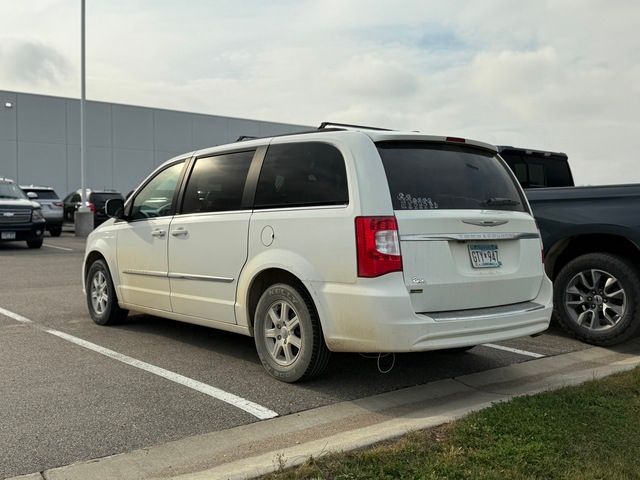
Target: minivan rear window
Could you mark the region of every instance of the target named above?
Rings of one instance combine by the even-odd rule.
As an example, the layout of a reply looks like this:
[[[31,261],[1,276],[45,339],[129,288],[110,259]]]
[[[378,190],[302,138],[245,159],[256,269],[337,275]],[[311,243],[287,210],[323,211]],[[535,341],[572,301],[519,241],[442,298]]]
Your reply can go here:
[[[439,209],[477,209],[526,211],[524,200],[506,165],[492,152],[464,145],[455,145],[426,142],[379,142],[377,146],[384,166],[391,194],[394,210]]]

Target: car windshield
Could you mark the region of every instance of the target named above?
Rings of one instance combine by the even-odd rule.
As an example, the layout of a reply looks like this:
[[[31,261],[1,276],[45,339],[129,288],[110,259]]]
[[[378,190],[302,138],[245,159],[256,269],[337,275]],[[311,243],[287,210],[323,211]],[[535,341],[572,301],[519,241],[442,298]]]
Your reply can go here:
[[[20,188],[16,185],[12,183],[0,182],[0,199],[25,199],[26,197]]]

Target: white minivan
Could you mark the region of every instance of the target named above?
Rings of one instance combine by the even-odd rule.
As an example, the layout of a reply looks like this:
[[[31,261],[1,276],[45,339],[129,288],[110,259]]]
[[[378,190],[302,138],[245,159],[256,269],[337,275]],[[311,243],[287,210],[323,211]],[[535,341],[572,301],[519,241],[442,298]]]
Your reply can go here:
[[[539,233],[523,191],[494,146],[462,138],[429,136],[418,133],[323,125],[316,131],[243,141],[185,154],[169,160],[153,172],[126,201],[110,200],[105,208],[112,217],[89,235],[84,261],[83,278],[90,316],[102,326],[122,320],[130,310],[253,336],[261,362],[273,377],[291,383],[321,374],[332,352],[407,352],[446,349],[465,350],[479,344],[536,334],[548,328],[552,307],[552,284],[544,274]]]

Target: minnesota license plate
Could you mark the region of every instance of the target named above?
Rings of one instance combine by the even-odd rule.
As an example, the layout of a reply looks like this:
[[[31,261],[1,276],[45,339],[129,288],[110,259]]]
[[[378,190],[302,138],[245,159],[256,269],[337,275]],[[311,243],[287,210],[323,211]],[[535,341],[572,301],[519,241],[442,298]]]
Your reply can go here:
[[[14,240],[16,237],[16,233],[14,232],[1,232],[0,235],[0,239],[5,240]]]
[[[501,266],[501,263],[499,259],[499,252],[497,244],[469,244],[468,246],[471,263],[473,268],[496,268]]]

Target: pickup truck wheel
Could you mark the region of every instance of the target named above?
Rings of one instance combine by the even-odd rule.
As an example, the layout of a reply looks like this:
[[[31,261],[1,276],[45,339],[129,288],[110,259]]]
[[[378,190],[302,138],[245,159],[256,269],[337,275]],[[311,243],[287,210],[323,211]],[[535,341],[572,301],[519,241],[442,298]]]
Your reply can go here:
[[[62,227],[54,227],[49,230],[51,236],[53,237],[57,237],[61,236],[62,231]]]
[[[85,285],[87,305],[89,310],[90,315],[94,322],[100,325],[111,325],[119,323],[126,318],[128,311],[123,309],[119,306],[112,280],[107,266],[104,260],[99,259],[93,262],[90,267],[87,275]]]
[[[594,345],[607,346],[623,342],[640,331],[640,310],[637,303],[640,298],[640,274],[637,269],[622,257],[606,253],[593,253],[577,257],[562,268],[554,283],[554,301],[558,314],[558,321],[563,328],[581,340]]]
[[[254,334],[257,353],[264,367],[270,375],[279,380],[290,383],[313,378],[324,371],[329,360],[330,352],[326,346],[318,317],[308,296],[292,285],[281,283],[269,286],[263,293],[256,308],[254,320]]]

